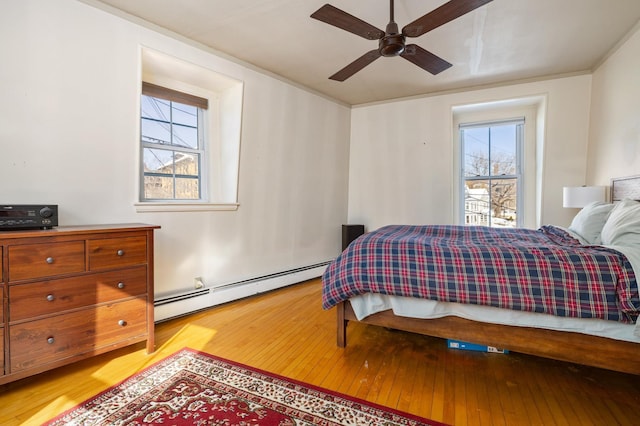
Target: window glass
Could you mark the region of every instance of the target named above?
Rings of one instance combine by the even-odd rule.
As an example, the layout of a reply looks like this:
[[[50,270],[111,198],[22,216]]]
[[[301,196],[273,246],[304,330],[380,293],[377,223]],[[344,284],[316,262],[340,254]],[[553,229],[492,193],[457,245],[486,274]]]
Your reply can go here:
[[[142,95],[141,104],[141,143],[143,168],[141,195],[141,200],[146,201],[163,200],[201,200],[202,162],[204,154],[202,109],[192,106],[152,96]]]
[[[518,214],[522,200],[522,181],[520,164],[524,119],[516,121],[467,125],[460,125],[460,134],[462,161],[461,180],[463,187],[461,191],[462,224],[498,227],[514,227],[521,226],[521,220]]]

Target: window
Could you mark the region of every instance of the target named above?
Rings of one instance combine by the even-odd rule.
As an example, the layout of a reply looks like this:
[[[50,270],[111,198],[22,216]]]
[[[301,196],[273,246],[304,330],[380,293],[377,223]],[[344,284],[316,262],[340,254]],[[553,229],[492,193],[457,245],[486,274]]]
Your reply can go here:
[[[142,164],[141,201],[203,200],[207,161],[205,147],[204,111],[208,108],[208,100],[148,83],[143,82],[141,101],[141,136]]]
[[[217,72],[195,58],[187,61],[148,47],[140,47],[141,80],[138,109],[140,116],[136,118],[140,126],[137,142],[139,157],[139,170],[136,177],[138,199],[134,206],[137,212],[229,211],[238,209],[238,187],[244,82]]]
[[[461,172],[460,206],[461,222],[468,225],[478,225],[496,227],[522,227],[522,217],[518,213],[522,211],[523,185],[521,171],[524,119],[506,121],[468,124],[460,124],[459,129],[460,134]]]

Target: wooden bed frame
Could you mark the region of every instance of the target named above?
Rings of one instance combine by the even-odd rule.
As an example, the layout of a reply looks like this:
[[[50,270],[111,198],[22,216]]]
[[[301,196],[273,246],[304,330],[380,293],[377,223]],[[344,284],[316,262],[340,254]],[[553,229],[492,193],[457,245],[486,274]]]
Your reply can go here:
[[[345,347],[347,342],[347,326],[350,321],[379,326],[447,339],[453,339],[508,349],[512,351],[628,373],[640,375],[640,344],[571,332],[484,323],[451,316],[435,319],[419,319],[396,316],[389,310],[377,313],[358,321],[350,304],[347,300],[337,305],[337,343],[339,347]],[[612,180],[610,200],[617,201],[627,197],[640,199],[640,176]]]
[[[508,349],[517,352],[640,375],[640,344],[570,332],[556,331],[526,327],[500,325],[473,321],[452,316],[434,319],[419,319],[395,316],[391,310],[380,312],[358,321],[349,302],[342,302],[337,307],[337,343],[339,347],[346,347],[347,324],[352,321],[448,339],[453,339]]]

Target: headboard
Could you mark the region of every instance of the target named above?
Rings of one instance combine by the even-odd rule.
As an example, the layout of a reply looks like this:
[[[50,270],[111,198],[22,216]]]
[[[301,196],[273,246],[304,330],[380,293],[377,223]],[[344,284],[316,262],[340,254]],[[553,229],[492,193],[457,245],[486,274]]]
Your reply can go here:
[[[616,202],[625,198],[629,198],[635,200],[640,200],[640,175],[632,176],[631,177],[615,178],[611,180],[611,202]]]

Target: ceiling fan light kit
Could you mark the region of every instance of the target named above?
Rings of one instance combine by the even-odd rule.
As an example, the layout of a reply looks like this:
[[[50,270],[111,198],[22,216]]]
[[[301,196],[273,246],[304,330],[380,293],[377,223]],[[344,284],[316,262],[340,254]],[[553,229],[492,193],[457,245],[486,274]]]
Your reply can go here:
[[[381,56],[388,57],[400,56],[432,74],[436,75],[452,66],[452,64],[432,53],[415,44],[405,45],[407,37],[418,37],[479,7],[493,0],[451,0],[434,10],[406,25],[400,32],[394,20],[394,0],[390,0],[390,19],[385,32],[370,24],[329,4],[323,6],[311,15],[311,17],[362,37],[369,40],[379,40],[378,49],[369,51],[330,77],[331,80],[341,81],[345,80],[371,63]]]

